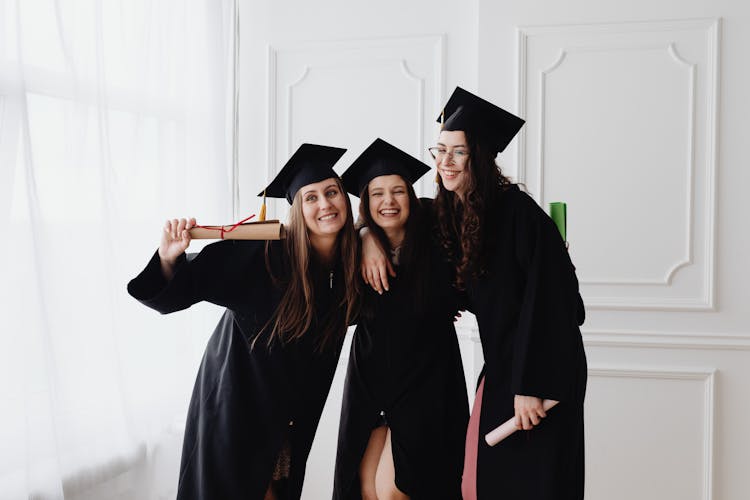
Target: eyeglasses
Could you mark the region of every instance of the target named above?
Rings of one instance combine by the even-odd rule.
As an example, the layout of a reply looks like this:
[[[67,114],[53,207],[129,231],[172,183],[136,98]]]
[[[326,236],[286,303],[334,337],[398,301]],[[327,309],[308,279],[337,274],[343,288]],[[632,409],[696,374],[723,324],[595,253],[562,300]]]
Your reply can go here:
[[[447,156],[451,162],[452,161],[456,163],[461,163],[467,160],[469,156],[468,152],[464,150],[458,150],[448,151],[448,149],[444,147],[438,146],[434,147],[428,148],[428,150],[434,159],[438,161],[441,161]]]

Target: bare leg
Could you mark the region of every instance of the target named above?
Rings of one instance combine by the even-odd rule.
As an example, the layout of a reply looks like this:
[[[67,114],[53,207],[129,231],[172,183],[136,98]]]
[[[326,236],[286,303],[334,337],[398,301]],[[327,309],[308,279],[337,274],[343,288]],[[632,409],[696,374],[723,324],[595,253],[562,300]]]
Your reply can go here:
[[[388,429],[385,442],[378,465],[375,481],[378,500],[409,500],[409,497],[398,489],[395,483],[395,467],[393,459],[391,437],[390,429]]]
[[[387,427],[383,426],[374,429],[371,433],[366,450],[361,461],[359,469],[362,500],[378,500],[376,493],[376,484],[375,480],[379,462],[386,439],[387,433]]]

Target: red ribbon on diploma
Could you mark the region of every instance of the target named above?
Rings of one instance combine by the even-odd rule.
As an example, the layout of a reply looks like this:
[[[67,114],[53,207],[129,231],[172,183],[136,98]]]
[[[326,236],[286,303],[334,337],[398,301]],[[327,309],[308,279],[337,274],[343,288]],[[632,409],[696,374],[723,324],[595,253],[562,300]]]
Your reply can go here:
[[[225,226],[207,226],[197,225],[193,227],[199,228],[218,231],[220,232],[220,236],[223,241],[224,238],[224,234],[234,231],[237,227],[255,217],[255,214],[253,214],[248,217],[228,227],[230,228],[225,230]]]

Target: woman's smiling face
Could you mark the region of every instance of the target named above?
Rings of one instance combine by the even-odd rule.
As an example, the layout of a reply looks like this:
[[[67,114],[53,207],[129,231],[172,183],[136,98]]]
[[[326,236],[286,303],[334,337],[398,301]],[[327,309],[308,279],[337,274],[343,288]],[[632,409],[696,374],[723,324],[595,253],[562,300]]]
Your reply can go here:
[[[399,175],[394,174],[375,177],[368,183],[369,210],[373,220],[376,224],[385,230],[403,228],[408,220],[410,210],[408,189],[405,180]]]
[[[342,192],[334,178],[330,178],[322,181],[304,186],[300,190],[302,201],[302,210],[305,222],[311,237],[335,235],[344,227],[347,215],[346,195]]]
[[[437,153],[433,153],[435,156],[435,163],[442,181],[442,183],[446,190],[451,191],[462,197],[468,184],[470,174],[469,169],[469,149],[464,131],[441,131],[437,146]]]

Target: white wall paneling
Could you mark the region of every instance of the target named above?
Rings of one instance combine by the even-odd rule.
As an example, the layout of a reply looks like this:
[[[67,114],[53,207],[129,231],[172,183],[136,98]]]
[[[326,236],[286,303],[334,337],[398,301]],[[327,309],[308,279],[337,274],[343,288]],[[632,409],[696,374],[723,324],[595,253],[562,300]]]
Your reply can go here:
[[[444,98],[444,37],[439,35],[304,42],[270,43],[267,53],[267,179],[271,179],[288,158],[301,143],[308,142],[349,148],[336,168],[339,173],[376,137],[381,137],[430,164],[426,148],[437,132],[437,125],[431,127]],[[307,476],[316,479],[305,481],[304,498],[322,498],[330,494],[343,384],[351,339],[350,335],[344,348],[308,462]],[[270,216],[285,219],[288,206],[284,200],[269,204]],[[431,176],[427,175],[416,187],[418,194],[430,194],[434,191]]]
[[[715,371],[711,369],[683,369],[604,366],[590,367],[586,407],[586,442],[587,474],[586,497],[592,499],[620,500],[665,498],[687,500],[708,500],[712,499]]]
[[[518,29],[519,112],[528,119],[518,151],[519,176],[540,204],[561,200],[569,200],[569,239],[588,308],[687,310],[711,310],[714,306],[714,198],[719,22],[716,18],[681,21],[529,27]]]
[[[270,45],[268,51],[268,179],[272,178],[276,171],[301,143],[310,142],[350,148],[337,169],[340,173],[375,137],[381,137],[429,163],[426,147],[434,138],[437,127],[431,128],[442,102],[444,91],[444,38],[438,35],[401,38],[321,41]],[[426,175],[416,187],[419,194],[433,193],[432,179]]]
[[[434,120],[447,93],[458,84],[528,119],[521,135],[500,158],[507,173],[523,179],[538,202],[568,201],[571,251],[589,313],[583,334],[591,369],[587,402],[587,499],[634,498],[744,500],[750,484],[747,469],[750,434],[746,430],[749,333],[745,300],[748,280],[746,214],[746,122],[750,73],[746,65],[750,6],[736,0],[634,0],[627,2],[478,0],[457,8],[449,2],[389,3],[385,4],[242,2],[243,8],[241,185],[246,206],[257,207],[255,195],[301,141],[318,142],[350,148],[338,171],[377,135],[428,161],[424,148],[435,139]],[[347,351],[345,347],[308,464],[303,499],[329,498]],[[470,396],[483,359],[475,323],[469,314],[456,324]],[[287,204],[281,201],[270,214],[284,219]],[[715,430],[713,425],[713,378],[717,378]],[[431,178],[419,190],[432,195]]]
[[[685,333],[642,331],[612,330],[584,330],[583,337],[586,347],[610,347],[643,348],[688,349],[708,350],[741,351],[750,350],[750,335],[740,334],[694,333]]]

